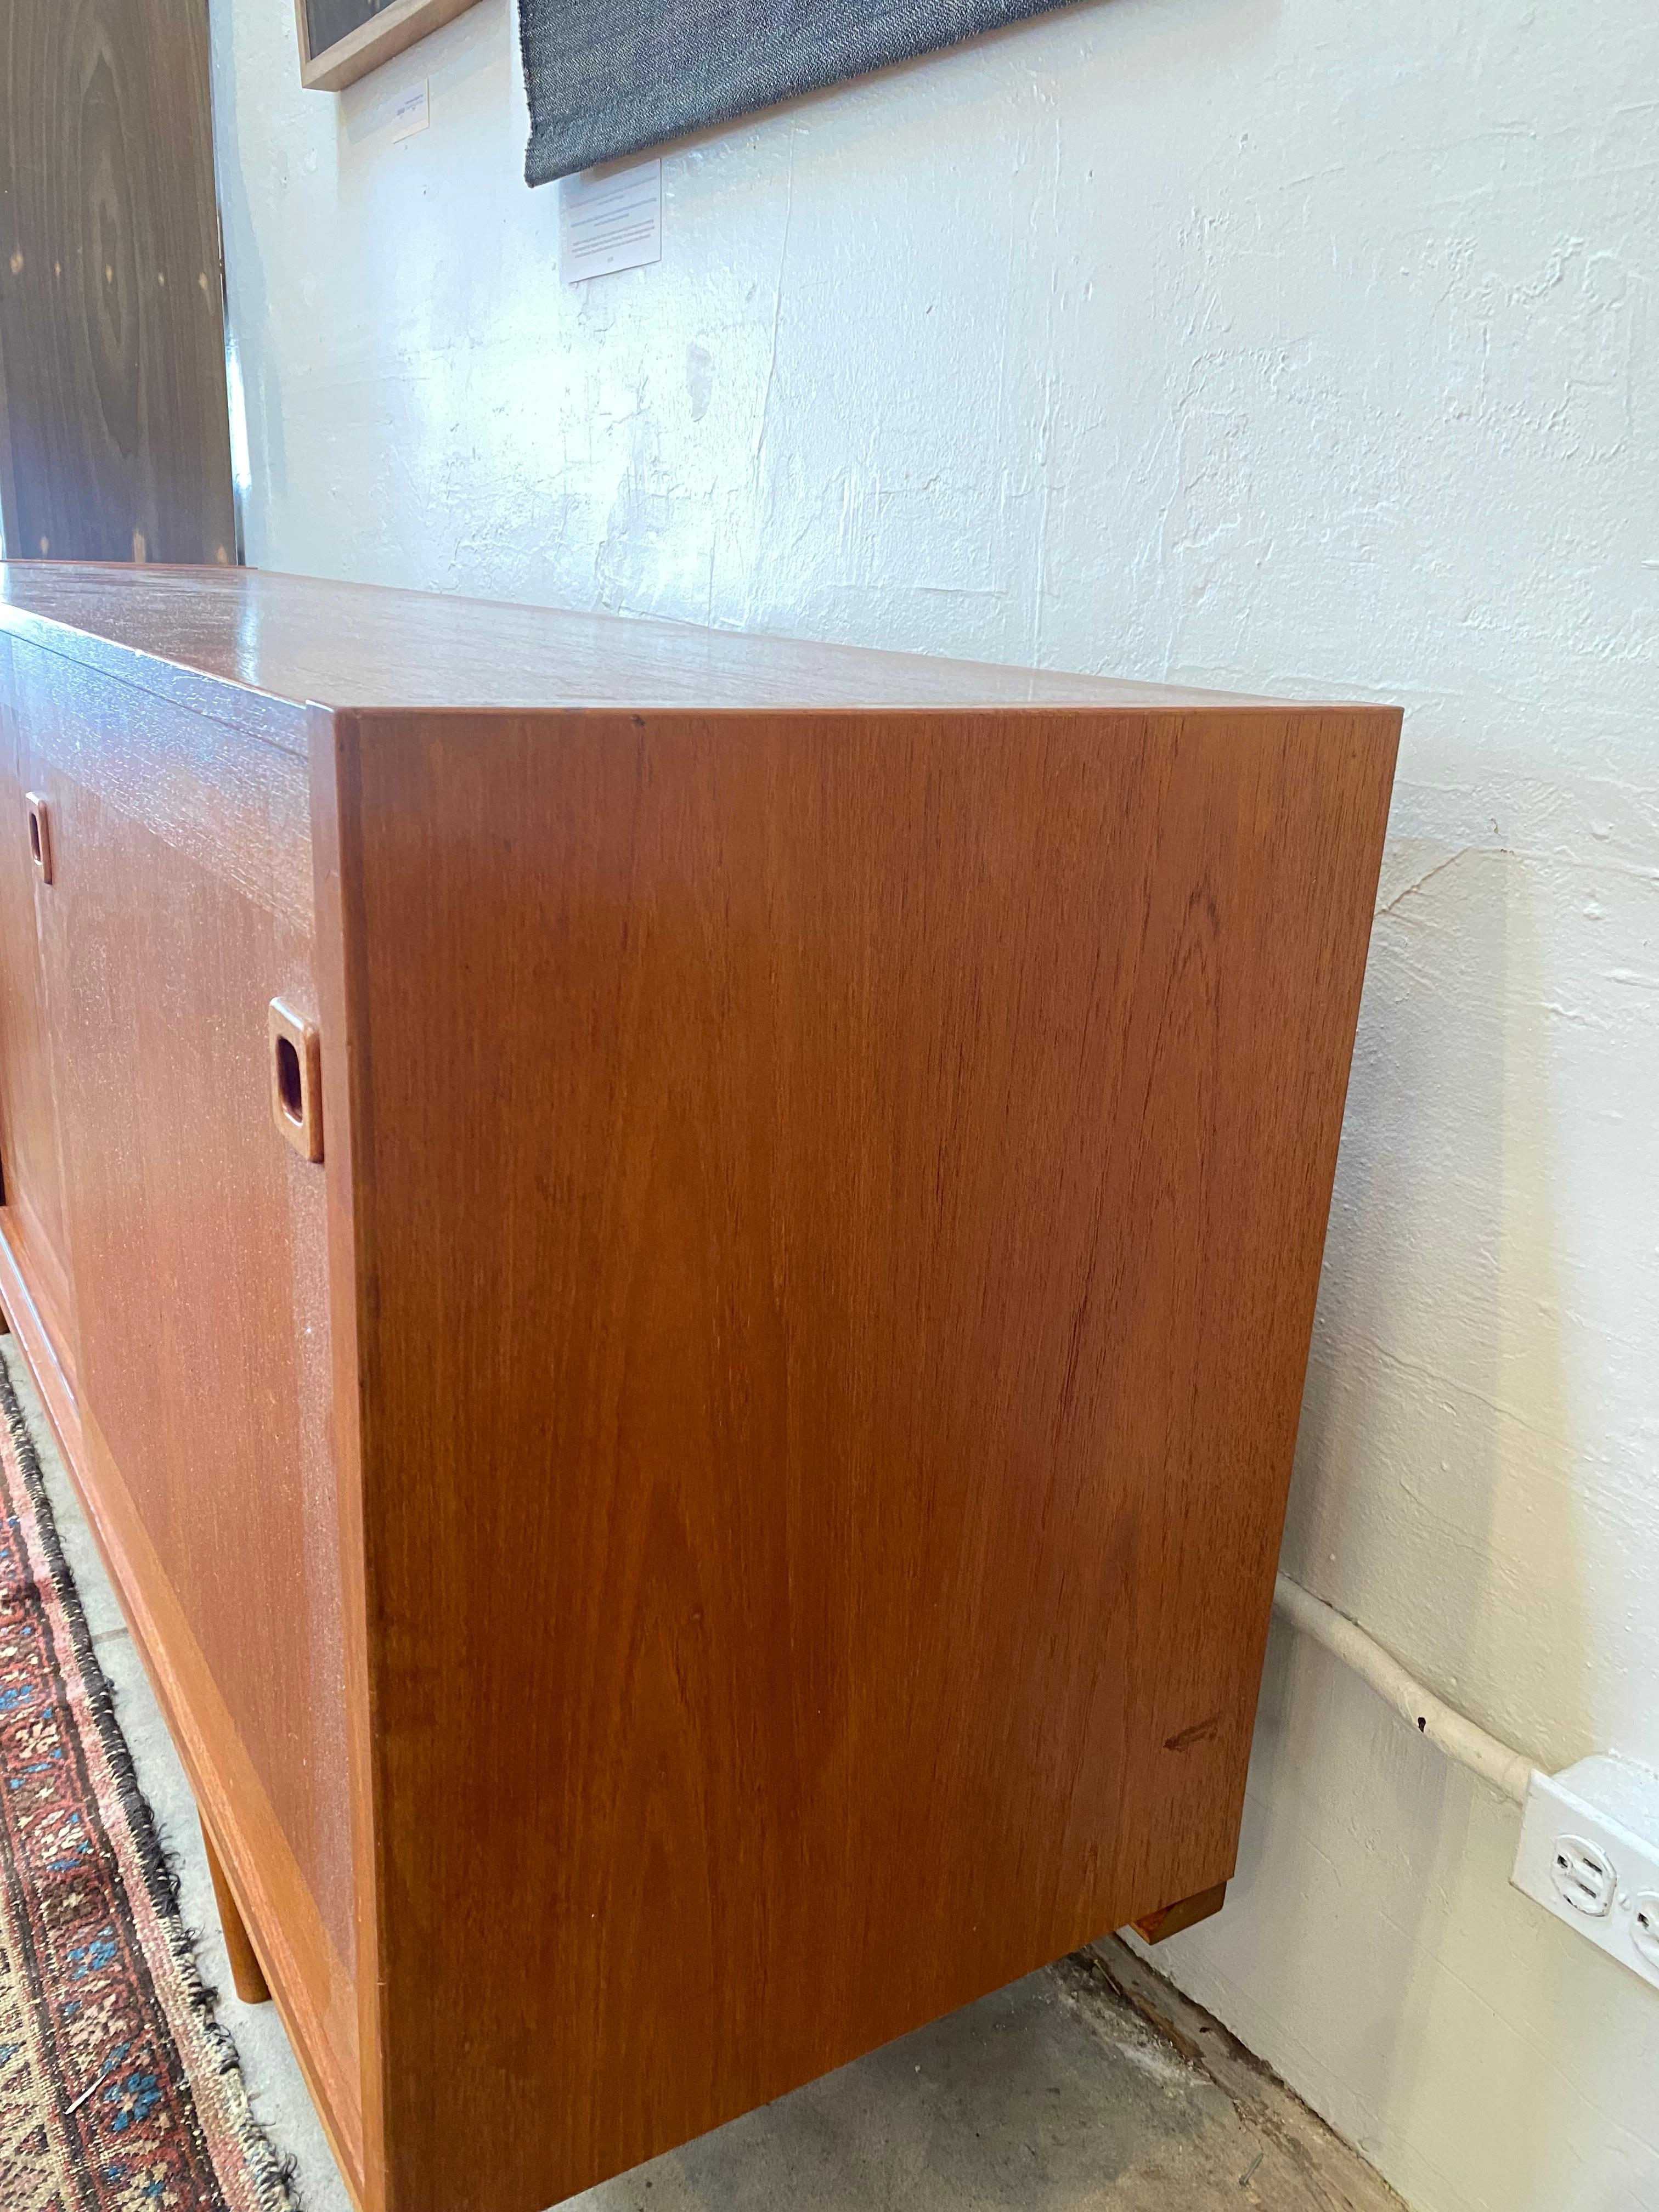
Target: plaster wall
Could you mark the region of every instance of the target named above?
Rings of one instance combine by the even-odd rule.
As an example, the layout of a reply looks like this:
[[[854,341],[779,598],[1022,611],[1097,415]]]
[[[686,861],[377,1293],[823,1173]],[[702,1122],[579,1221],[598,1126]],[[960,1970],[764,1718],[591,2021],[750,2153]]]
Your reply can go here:
[[[491,0],[339,99],[300,90],[291,10],[278,0],[210,0],[231,329],[246,398],[246,550],[261,566],[1201,684],[1389,698],[1409,709],[1304,1409],[1285,1563],[1477,1717],[1553,1768],[1601,1747],[1659,1763],[1659,21],[1649,0],[1353,7],[1345,0],[1104,0],[680,147],[667,157],[662,264],[570,289],[556,276],[557,201],[519,180],[526,123],[507,0]],[[1517,1815],[1444,1764],[1325,1656],[1274,1632],[1233,1902],[1161,1956],[1426,2212],[1651,2212],[1659,2203],[1659,1998],[1506,1887]],[[429,78],[430,130],[395,143],[391,103]]]

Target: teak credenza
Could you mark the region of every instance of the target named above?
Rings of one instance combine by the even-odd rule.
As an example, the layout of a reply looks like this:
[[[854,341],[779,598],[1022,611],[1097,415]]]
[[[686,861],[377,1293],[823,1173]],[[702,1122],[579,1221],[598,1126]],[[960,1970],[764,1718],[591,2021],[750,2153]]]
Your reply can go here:
[[[1395,710],[1229,698],[235,572],[10,564],[0,576],[0,1287],[175,1733],[236,1917],[283,2012],[347,2177],[368,2212],[536,2212],[1127,1922],[1184,1922],[1218,1900],[1233,1856],[1400,720]]]

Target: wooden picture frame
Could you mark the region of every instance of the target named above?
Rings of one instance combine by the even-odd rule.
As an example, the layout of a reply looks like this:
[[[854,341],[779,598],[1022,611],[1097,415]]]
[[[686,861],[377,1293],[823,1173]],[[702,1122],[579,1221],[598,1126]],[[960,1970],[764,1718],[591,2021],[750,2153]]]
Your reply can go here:
[[[295,0],[302,82],[307,88],[337,92],[463,13],[477,0]],[[356,17],[350,27],[319,51],[313,52],[313,15],[325,21],[327,15]]]

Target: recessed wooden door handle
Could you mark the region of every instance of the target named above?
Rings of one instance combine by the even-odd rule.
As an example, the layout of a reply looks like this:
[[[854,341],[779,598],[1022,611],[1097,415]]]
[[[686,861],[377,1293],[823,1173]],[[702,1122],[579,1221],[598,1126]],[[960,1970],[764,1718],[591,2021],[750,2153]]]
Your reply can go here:
[[[52,863],[49,807],[46,796],[36,793],[25,793],[28,837],[32,864],[41,882],[49,885],[52,881]]]
[[[268,1030],[270,1066],[270,1095],[274,1119],[285,1139],[307,1161],[319,1162],[323,1157],[319,1041],[317,1030],[277,998],[270,1004]]]

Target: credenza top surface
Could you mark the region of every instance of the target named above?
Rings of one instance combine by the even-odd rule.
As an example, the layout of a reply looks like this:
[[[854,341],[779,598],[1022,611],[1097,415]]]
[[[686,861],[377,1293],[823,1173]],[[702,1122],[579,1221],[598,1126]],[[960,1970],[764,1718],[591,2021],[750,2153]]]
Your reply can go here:
[[[0,628],[212,713],[248,721],[272,742],[301,750],[307,702],[343,709],[734,710],[1061,708],[1178,708],[1283,704],[1232,695],[817,643],[629,617],[543,608],[232,568],[173,568],[16,561],[0,564]]]

